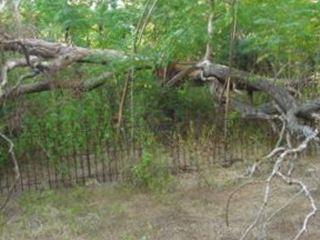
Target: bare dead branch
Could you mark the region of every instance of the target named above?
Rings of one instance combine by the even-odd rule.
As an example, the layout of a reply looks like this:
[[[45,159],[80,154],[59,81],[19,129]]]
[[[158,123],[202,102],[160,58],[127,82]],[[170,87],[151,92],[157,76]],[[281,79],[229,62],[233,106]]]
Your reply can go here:
[[[272,219],[286,208],[291,205],[294,200],[303,193],[303,190],[301,190],[295,194],[294,195],[294,196],[287,200],[287,202],[282,206],[274,211],[266,220],[267,223],[271,221]]]
[[[128,73],[125,80],[124,86],[122,92],[121,98],[119,106],[118,114],[117,125],[118,133],[119,133],[122,122],[124,109],[125,104],[128,93],[129,83],[131,81],[131,77],[132,77],[130,73]]]
[[[15,156],[14,149],[14,145],[11,139],[10,139],[5,135],[0,132],[0,137],[6,141],[8,143],[9,147],[8,152],[10,156],[14,167],[13,168],[15,176],[14,180],[12,184],[9,189],[7,196],[5,199],[5,200],[0,206],[0,211],[3,211],[9,201],[11,197],[16,184],[20,177],[20,173],[19,166],[18,162]]]
[[[17,97],[26,94],[30,94],[59,89],[72,89],[76,87],[84,91],[90,91],[105,84],[107,80],[113,76],[114,73],[106,72],[99,75],[101,76],[94,77],[90,79],[85,80],[74,83],[70,82],[48,80],[42,81],[35,83],[19,85],[6,90],[6,91],[0,99],[0,103],[6,99],[16,98]]]
[[[258,223],[267,205],[269,199],[271,188],[271,183],[275,176],[279,176],[283,178],[283,174],[280,172],[280,168],[283,162],[288,155],[299,153],[303,151],[307,148],[309,142],[317,138],[318,131],[314,129],[314,132],[305,139],[300,145],[295,148],[288,148],[280,154],[276,161],[274,165],[271,173],[267,179],[266,182],[265,192],[263,202],[260,207],[253,222],[249,225],[241,236],[240,240],[244,240],[252,230]],[[312,198],[310,193],[303,183],[297,180],[292,180],[291,179],[292,183],[299,184],[302,188],[306,195],[309,199],[311,203],[313,209],[306,217],[302,228],[294,240],[297,240],[302,234],[305,230],[308,222],[311,217],[315,214],[316,209],[314,203],[314,199]]]
[[[277,175],[280,176],[283,181],[290,185],[293,184],[300,186],[301,190],[302,191],[303,191],[306,197],[310,203],[310,205],[312,209],[306,216],[304,220],[303,224],[297,235],[294,238],[294,240],[298,240],[307,229],[308,223],[311,217],[313,217],[316,213],[317,209],[314,198],[312,197],[311,193],[308,188],[302,181],[288,177],[283,174],[279,171],[278,170]]]
[[[152,4],[149,9],[148,13],[146,15],[142,15],[141,22],[142,23],[139,27],[138,32],[137,30],[136,36],[134,41],[137,41],[133,44],[136,46],[139,45],[142,39],[143,33],[149,21],[149,19],[158,1],[159,0],[154,0]],[[145,12],[147,9],[149,4],[147,4],[146,7]]]
[[[276,144],[275,148],[278,148],[281,144],[281,143],[283,140],[286,129],[286,122],[284,118],[282,117],[280,117],[280,119],[282,122],[282,128],[280,133],[279,136],[278,140]]]
[[[225,218],[226,226],[229,226],[229,210],[231,201],[234,195],[239,191],[245,187],[249,185],[256,184],[266,183],[264,182],[266,181],[248,181],[250,182],[246,182],[237,187],[233,192],[231,192],[227,200],[225,215]]]
[[[3,94],[5,86],[6,86],[8,82],[8,78],[7,76],[9,71],[10,71],[18,67],[25,67],[29,65],[30,64],[34,64],[39,60],[38,58],[34,56],[30,56],[29,58],[29,62],[25,59],[10,60],[5,63],[2,67],[0,75],[0,98],[2,94]]]
[[[208,1],[209,5],[210,12],[209,14],[207,28],[208,39],[206,47],[206,51],[205,53],[204,60],[207,60],[212,61],[212,47],[211,43],[213,35],[213,26],[212,26],[214,14],[214,0],[210,0]]]
[[[178,73],[168,81],[167,80],[166,86],[170,87],[174,86],[179,82],[186,77],[197,68],[193,67],[195,66],[190,66],[192,67],[189,67],[183,70]]]
[[[226,84],[229,77],[236,88],[248,91],[261,91],[267,93],[276,103],[280,108],[284,112],[287,124],[286,128],[293,133],[301,136],[308,137],[313,131],[313,129],[299,123],[298,118],[314,118],[314,113],[320,110],[320,100],[318,99],[301,104],[292,96],[289,91],[282,87],[274,85],[272,79],[258,76],[225,66],[211,63],[208,59],[197,64],[178,74],[169,81],[169,86],[174,85],[182,79],[188,76],[197,77],[200,79],[215,79],[222,84]],[[106,64],[114,60],[122,61],[145,62],[145,58],[139,58],[134,52],[131,56],[123,52],[110,49],[90,49],[59,43],[54,43],[38,39],[13,39],[1,33],[0,40],[0,46],[3,51],[10,51],[19,52],[26,56],[22,63],[27,66],[32,57],[36,57],[42,61],[38,64],[45,74],[51,75],[62,69],[79,62]],[[262,119],[270,119],[270,111],[259,107],[257,114],[250,115]],[[244,104],[236,103],[232,103],[228,97],[226,103],[234,108],[243,114],[243,109],[249,109],[249,105],[244,107]],[[8,80],[6,76],[7,70],[5,66],[2,70],[2,76],[1,89],[3,93]],[[212,27],[213,20],[210,14],[208,22],[208,28]],[[153,9],[155,5],[152,5],[149,10]],[[211,31],[208,31],[209,36]]]
[[[288,172],[288,176],[292,176],[291,175],[294,169],[294,163],[297,159],[298,158],[298,154],[296,153],[294,153],[292,157],[289,159],[288,163],[289,167]],[[286,136],[286,138],[287,144],[289,148],[292,148],[291,136],[289,132],[288,132]]]
[[[27,50],[30,56],[36,56],[40,57],[44,59],[56,59],[62,57],[62,61],[64,57],[67,62],[69,58],[75,61],[85,60],[89,61],[90,59],[85,57],[93,57],[91,58],[92,62],[98,62],[109,61],[115,59],[129,58],[124,52],[111,49],[90,49],[69,45],[62,43],[57,43],[49,42],[44,40],[38,39],[24,38],[26,39],[14,39],[10,40],[0,39],[0,45],[4,51],[10,51],[19,52],[23,54],[25,50],[23,48]]]

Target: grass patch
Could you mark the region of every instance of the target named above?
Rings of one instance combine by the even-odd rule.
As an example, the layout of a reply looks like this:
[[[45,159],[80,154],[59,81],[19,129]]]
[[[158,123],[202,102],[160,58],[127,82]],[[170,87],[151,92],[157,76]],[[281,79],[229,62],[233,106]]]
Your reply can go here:
[[[12,198],[4,215],[0,215],[0,240],[29,240],[33,239],[48,240],[98,240],[103,239],[118,240],[187,239],[185,240],[237,239],[243,230],[250,222],[261,202],[263,189],[259,184],[244,188],[234,196],[230,210],[230,227],[225,227],[225,210],[226,200],[231,192],[238,186],[235,179],[241,172],[241,167],[235,166],[225,169],[214,166],[207,168],[200,166],[199,172],[183,173],[171,178],[176,183],[174,191],[154,191],[131,184],[103,184],[96,186],[71,188],[67,190],[57,190],[38,192],[27,192],[18,197]],[[308,204],[302,196],[292,206],[275,218],[269,227],[270,239],[290,239],[296,232],[301,225],[301,220],[310,209]],[[287,201],[288,197],[295,193],[296,189],[285,186],[281,181],[275,181],[272,187],[273,195],[268,208],[269,214]],[[320,219],[318,215],[311,221],[308,239],[318,240],[320,236],[318,227]],[[314,176],[310,174],[300,174],[308,182],[314,184]],[[318,203],[320,196],[318,192],[313,192]],[[318,161],[314,161],[315,167],[319,167]]]
[[[98,189],[79,187],[61,191],[50,190],[41,192],[31,192],[25,193],[17,199],[12,200],[20,207],[14,210],[17,212],[6,215],[0,215],[0,220],[2,223],[0,239],[76,239],[76,236],[82,236],[89,239],[102,239],[97,234],[104,225],[104,219],[117,215],[121,215],[125,210],[125,204],[118,199],[128,198],[129,191],[124,187],[112,187],[104,186]]]

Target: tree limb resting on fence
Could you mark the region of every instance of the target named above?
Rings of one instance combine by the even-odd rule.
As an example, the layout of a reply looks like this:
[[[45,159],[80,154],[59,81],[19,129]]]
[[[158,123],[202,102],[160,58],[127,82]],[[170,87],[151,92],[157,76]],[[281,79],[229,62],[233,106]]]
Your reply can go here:
[[[135,63],[145,61],[146,58],[139,57],[135,54],[130,55],[123,52],[111,49],[90,49],[59,43],[54,43],[39,39],[11,39],[8,35],[0,34],[0,46],[3,51],[11,51],[19,53],[25,56],[25,59],[12,60],[8,61],[1,69],[0,86],[0,99],[6,98],[10,98],[24,94],[52,90],[58,88],[69,88],[73,85],[65,82],[61,83],[54,82],[51,80],[45,80],[30,84],[22,84],[12,90],[7,77],[9,71],[19,67],[29,67],[38,70],[46,76],[50,76],[67,67],[75,63],[89,63],[108,64],[114,61]],[[291,132],[304,137],[308,137],[314,130],[310,127],[299,123],[299,119],[314,119],[315,114],[320,110],[320,99],[317,99],[305,102],[301,102],[291,95],[289,90],[284,87],[274,84],[274,79],[253,75],[246,72],[218,64],[214,64],[210,60],[206,59],[205,60],[186,68],[181,71],[167,82],[167,86],[173,86],[178,82],[187,77],[192,77],[204,80],[215,79],[224,85],[230,74],[230,79],[234,89],[238,89],[248,91],[258,91],[266,93],[269,97],[285,114],[286,126]],[[267,119],[273,118],[275,113],[279,113],[274,106],[267,109],[263,106],[255,108],[250,104],[244,103],[238,100],[231,99],[230,104],[235,110],[244,113],[244,117]],[[85,90],[89,90],[102,85],[101,83],[107,78],[102,76],[103,80],[98,76],[95,85],[90,82],[81,82]]]

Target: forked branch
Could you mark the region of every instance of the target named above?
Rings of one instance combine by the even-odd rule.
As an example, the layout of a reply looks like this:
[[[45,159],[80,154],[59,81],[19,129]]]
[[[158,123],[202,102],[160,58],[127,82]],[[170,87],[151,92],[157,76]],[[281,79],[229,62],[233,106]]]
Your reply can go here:
[[[14,145],[11,139],[10,139],[5,135],[1,133],[0,132],[0,137],[5,141],[6,141],[9,146],[8,152],[12,161],[13,165],[14,174],[15,174],[14,180],[10,188],[9,189],[7,196],[4,201],[0,206],[0,211],[3,211],[8,203],[10,199],[16,185],[20,177],[20,174],[19,165],[14,152]]]

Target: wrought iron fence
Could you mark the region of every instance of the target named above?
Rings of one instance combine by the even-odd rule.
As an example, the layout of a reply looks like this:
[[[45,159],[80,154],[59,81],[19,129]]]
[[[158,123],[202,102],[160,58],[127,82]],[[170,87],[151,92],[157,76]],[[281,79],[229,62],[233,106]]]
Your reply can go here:
[[[248,137],[245,132],[238,131],[239,133],[230,138],[228,144],[224,143],[221,136],[213,133],[209,136],[201,137],[184,138],[179,135],[170,134],[166,139],[147,146],[143,141],[125,140],[119,140],[86,139],[85,144],[80,147],[75,145],[71,146],[71,151],[66,152],[62,151],[65,143],[57,142],[51,148],[50,152],[38,143],[37,139],[30,139],[32,148],[17,155],[20,167],[21,176],[14,189],[15,193],[27,190],[36,190],[69,187],[76,185],[84,185],[93,179],[99,182],[130,181],[132,174],[132,169],[143,160],[144,152],[149,151],[154,161],[158,161],[161,158],[165,167],[173,174],[183,171],[197,171],[203,167],[207,167],[211,165],[220,164],[226,167],[236,161],[251,162],[264,155],[271,149],[276,141],[276,139],[266,137],[267,140],[262,142],[256,139]],[[0,165],[0,192],[4,193],[8,191],[14,180],[13,166],[9,158],[5,163]],[[319,153],[318,147],[312,147],[307,154],[314,155]]]

